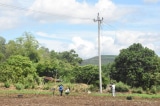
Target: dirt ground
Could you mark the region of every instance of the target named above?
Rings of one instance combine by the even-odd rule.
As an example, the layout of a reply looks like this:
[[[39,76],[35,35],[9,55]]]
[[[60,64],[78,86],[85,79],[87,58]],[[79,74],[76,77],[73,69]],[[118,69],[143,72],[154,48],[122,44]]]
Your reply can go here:
[[[0,106],[160,106],[160,99],[146,99],[148,100],[142,99],[138,99],[126,100],[126,98],[120,97],[103,97],[87,95],[80,95],[76,96],[70,95],[66,96],[66,95],[61,96],[55,95],[57,96],[45,95],[23,95],[23,97],[18,97],[18,95],[1,95],[0,98]]]

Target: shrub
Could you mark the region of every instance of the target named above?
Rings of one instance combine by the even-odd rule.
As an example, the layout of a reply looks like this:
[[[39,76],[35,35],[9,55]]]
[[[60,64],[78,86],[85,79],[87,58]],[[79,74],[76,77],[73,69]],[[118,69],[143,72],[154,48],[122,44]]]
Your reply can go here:
[[[32,86],[28,83],[26,83],[25,85],[24,83],[24,88],[27,89],[31,87]]]
[[[5,87],[8,88],[10,87],[10,84],[7,80],[4,84]]]
[[[150,92],[154,94],[158,93],[157,92],[157,90],[156,86],[152,86]]]
[[[156,89],[158,93],[159,91],[160,93],[160,86],[155,87],[158,89]]]
[[[132,96],[127,96],[126,99],[128,100],[132,100]]]
[[[129,86],[121,82],[118,82],[116,85],[116,91],[119,92],[128,92],[130,88]]]
[[[150,89],[148,87],[146,90],[147,95],[148,94],[150,94]]]
[[[48,84],[46,84],[43,88],[43,90],[49,90],[50,88]]]
[[[15,84],[16,89],[19,90],[23,89],[24,87],[24,85],[20,83],[16,83],[18,84]]]
[[[140,88],[134,88],[132,89],[132,93],[137,93],[142,94],[143,92],[143,91],[142,87],[138,87]]]
[[[90,85],[89,88],[89,90],[94,91],[95,91],[99,88],[95,85]]]
[[[40,85],[42,83],[42,79],[40,77],[36,77],[35,79],[38,85]]]

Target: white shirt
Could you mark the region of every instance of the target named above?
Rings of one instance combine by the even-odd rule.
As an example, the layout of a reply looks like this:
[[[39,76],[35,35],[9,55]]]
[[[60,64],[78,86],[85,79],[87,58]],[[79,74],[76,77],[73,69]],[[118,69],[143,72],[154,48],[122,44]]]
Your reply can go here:
[[[68,89],[66,89],[65,92],[68,93],[71,91]]]
[[[115,85],[113,83],[112,88],[113,89],[115,89]]]

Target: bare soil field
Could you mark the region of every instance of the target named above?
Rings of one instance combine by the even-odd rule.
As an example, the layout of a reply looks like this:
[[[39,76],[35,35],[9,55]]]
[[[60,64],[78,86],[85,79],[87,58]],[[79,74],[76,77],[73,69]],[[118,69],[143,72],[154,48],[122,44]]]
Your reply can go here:
[[[55,95],[56,96],[46,95],[23,95],[23,97],[18,97],[17,95],[11,94],[13,95],[0,95],[0,106],[160,106],[160,99],[141,99],[137,98],[130,100],[126,100],[126,98],[124,97],[99,96],[92,96],[87,94],[81,95],[75,95],[77,96],[70,95],[66,96],[66,95],[61,96]]]

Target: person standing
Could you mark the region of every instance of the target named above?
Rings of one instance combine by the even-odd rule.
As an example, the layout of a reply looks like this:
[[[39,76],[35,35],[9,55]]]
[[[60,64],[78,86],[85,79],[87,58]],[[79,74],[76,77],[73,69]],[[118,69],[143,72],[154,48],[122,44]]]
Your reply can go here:
[[[63,85],[61,85],[63,84],[59,85],[59,89],[60,95],[61,97],[63,93]]]
[[[112,92],[112,96],[115,97],[115,85],[116,84],[112,83],[111,88]]]

